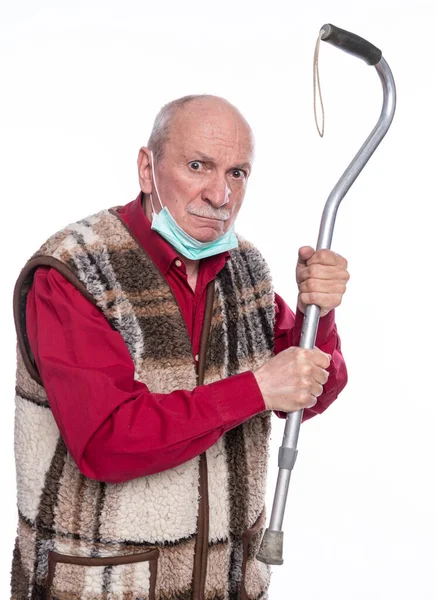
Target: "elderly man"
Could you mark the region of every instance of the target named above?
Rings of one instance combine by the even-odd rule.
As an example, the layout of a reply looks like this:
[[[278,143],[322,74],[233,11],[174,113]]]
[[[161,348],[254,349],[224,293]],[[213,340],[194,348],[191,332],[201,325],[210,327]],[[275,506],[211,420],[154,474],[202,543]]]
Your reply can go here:
[[[65,228],[49,239],[25,266],[16,284],[15,309],[18,343],[16,415],[16,453],[19,523],[12,570],[12,599],[17,600],[127,600],[210,600],[267,598],[269,568],[255,559],[265,519],[264,502],[271,410],[279,415],[302,408],[306,419],[326,409],[345,385],[346,373],[332,310],[340,304],[348,278],[346,260],[332,252],[300,248],[297,267],[298,307],[296,316],[273,290],[268,269],[257,249],[234,233],[234,223],[242,204],[253,161],[252,130],[239,112],[225,100],[210,96],[189,96],[170,103],[159,113],[147,148],[141,148],[137,159],[141,192],[136,200],[117,209],[105,210]],[[316,350],[297,348],[304,308],[310,302],[322,307]]]

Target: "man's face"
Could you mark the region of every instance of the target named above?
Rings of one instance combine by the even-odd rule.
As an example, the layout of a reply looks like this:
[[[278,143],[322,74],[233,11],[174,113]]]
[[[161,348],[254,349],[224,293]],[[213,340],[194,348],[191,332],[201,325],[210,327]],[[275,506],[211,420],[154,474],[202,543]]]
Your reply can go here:
[[[165,145],[163,156],[155,166],[156,180],[163,206],[167,206],[176,221],[189,235],[202,242],[213,241],[227,231],[235,220],[243,201],[252,161],[252,139],[248,126],[232,108],[220,101],[193,101],[178,111],[173,119],[168,140]],[[159,213],[160,205],[153,185],[153,199],[154,209]]]

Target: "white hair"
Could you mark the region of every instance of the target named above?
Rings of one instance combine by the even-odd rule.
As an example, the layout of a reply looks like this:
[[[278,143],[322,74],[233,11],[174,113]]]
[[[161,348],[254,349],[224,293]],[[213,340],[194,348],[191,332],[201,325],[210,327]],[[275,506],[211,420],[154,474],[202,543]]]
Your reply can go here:
[[[217,96],[205,94],[199,95],[188,95],[174,100],[164,105],[156,116],[148,142],[147,147],[152,150],[156,161],[158,161],[162,158],[165,144],[168,140],[172,121],[176,113],[187,104],[195,100],[212,99],[218,99],[224,102],[234,109],[241,117],[249,129],[253,148],[254,150],[254,137],[250,127],[238,109],[232,105],[226,100]]]

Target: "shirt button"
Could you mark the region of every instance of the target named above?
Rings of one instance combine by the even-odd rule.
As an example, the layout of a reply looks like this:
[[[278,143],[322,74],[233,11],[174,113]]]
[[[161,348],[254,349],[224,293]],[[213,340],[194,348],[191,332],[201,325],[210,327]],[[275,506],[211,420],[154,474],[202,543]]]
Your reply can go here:
[[[182,266],[182,262],[178,259],[175,261],[175,265],[178,267],[181,267]]]
[[[199,359],[199,355],[197,353],[194,358],[197,363]]]

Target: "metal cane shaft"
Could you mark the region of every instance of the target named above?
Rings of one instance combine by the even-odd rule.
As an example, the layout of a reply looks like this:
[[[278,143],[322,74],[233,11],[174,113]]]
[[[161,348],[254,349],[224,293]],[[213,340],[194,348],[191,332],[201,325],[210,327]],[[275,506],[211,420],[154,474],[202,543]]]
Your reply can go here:
[[[394,116],[396,99],[395,85],[390,68],[378,49],[358,36],[331,26],[323,26],[324,36],[329,36],[334,39],[325,40],[364,59],[367,63],[375,66],[383,86],[383,105],[380,117],[376,125],[331,192],[326,202],[322,216],[316,249],[330,249],[332,240],[337,211],[342,200],[387,132]],[[279,453],[279,470],[269,527],[265,532],[257,558],[268,564],[283,564],[283,536],[282,527],[292,469],[296,461],[298,440],[303,410],[287,414],[283,441]],[[317,306],[311,305],[306,308],[299,347],[310,349],[314,347],[319,320],[320,310]]]

